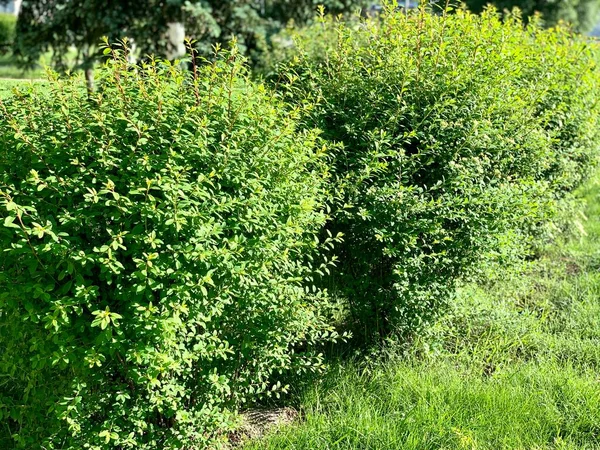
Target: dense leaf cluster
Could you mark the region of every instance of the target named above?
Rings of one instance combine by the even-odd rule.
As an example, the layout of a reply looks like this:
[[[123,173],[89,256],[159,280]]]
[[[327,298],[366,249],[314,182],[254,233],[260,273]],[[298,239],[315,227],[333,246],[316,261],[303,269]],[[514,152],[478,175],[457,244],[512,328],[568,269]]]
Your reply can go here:
[[[74,449],[162,449],[203,448],[232,426],[236,408],[263,395],[276,395],[287,387],[272,381],[272,373],[316,371],[322,364],[317,345],[335,338],[326,314],[326,295],[309,286],[313,270],[328,271],[328,265],[314,252],[328,243],[317,238],[326,218],[322,208],[326,173],[322,147],[315,147],[316,133],[296,130],[295,111],[287,111],[263,86],[250,83],[242,63],[235,53],[224,54],[191,75],[168,63],[152,62],[142,67],[131,66],[116,51],[98,74],[99,92],[89,98],[79,79],[52,80],[48,89],[27,88],[0,105],[0,282],[0,392],[1,448],[12,448],[11,439],[21,448]]]
[[[454,281],[472,272],[487,256],[509,254],[526,242],[552,214],[557,200],[577,186],[596,160],[598,140],[598,73],[594,47],[563,28],[546,32],[533,23],[525,28],[517,16],[501,17],[492,9],[479,16],[460,10],[453,14],[433,15],[423,8],[408,15],[390,8],[382,17],[347,23],[324,17],[320,23],[295,33],[296,50],[287,50],[288,63],[280,67],[275,79],[293,104],[311,104],[304,117],[307,128],[320,127],[323,138],[333,143],[331,167],[336,198],[332,199],[333,220],[328,227],[334,233],[344,233],[344,243],[335,249],[341,264],[329,282],[347,299],[352,322],[360,334],[416,330],[438,312],[454,289]]]

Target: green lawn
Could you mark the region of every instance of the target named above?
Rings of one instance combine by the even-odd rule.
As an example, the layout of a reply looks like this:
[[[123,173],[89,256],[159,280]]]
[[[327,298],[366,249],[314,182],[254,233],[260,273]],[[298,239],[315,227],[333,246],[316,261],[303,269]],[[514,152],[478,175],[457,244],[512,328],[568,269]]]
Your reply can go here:
[[[13,89],[19,86],[23,86],[32,83],[39,84],[43,84],[47,82],[44,80],[37,80],[5,79],[0,79],[0,99],[4,99],[11,95]]]
[[[9,54],[0,55],[0,79],[34,79],[43,78],[45,73],[43,68],[41,66],[32,70],[25,71],[18,66],[13,56]]]
[[[300,396],[299,404],[305,419],[294,426],[283,428],[261,441],[248,443],[245,450],[306,449],[419,449],[523,450],[528,449],[600,449],[600,270],[600,178],[595,178],[580,192],[586,203],[583,213],[571,217],[574,231],[568,236],[563,235],[544,251],[540,259],[517,270],[497,270],[489,283],[463,285],[448,315],[431,329],[427,336],[403,353],[391,349],[387,362],[344,364]]]
[[[36,68],[33,70],[25,71],[19,68],[14,57],[9,54],[0,55],[0,98],[6,98],[11,92],[14,87],[31,82],[37,83],[42,82],[46,78],[45,71],[41,66]],[[49,60],[49,58],[45,56],[44,61]]]

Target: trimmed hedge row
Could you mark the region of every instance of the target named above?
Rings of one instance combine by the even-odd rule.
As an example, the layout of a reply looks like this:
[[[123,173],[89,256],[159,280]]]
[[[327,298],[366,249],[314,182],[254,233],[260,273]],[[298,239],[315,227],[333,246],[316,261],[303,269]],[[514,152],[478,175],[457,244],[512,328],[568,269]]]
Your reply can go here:
[[[251,81],[236,51],[222,53],[189,73],[161,60],[138,66],[128,65],[126,50],[105,49],[109,61],[97,72],[99,90],[89,97],[80,79],[52,79],[49,88],[29,86],[0,103],[0,315],[0,444],[1,448],[96,449],[195,449],[217,447],[236,422],[237,409],[262,397],[285,391],[278,374],[322,370],[321,347],[349,329],[364,340],[394,332],[407,337],[439,314],[458,280],[470,274],[489,258],[509,258],[527,248],[560,203],[595,164],[599,139],[596,48],[563,29],[544,31],[511,17],[501,22],[492,9],[479,16],[460,11],[451,15],[410,14],[389,10],[381,17],[343,24],[323,16],[317,25],[295,33],[296,47],[287,51],[273,90]],[[331,286],[347,305],[348,317],[341,323],[324,286]]]
[[[339,144],[330,152],[333,189],[331,233],[344,233],[344,243],[334,249],[341,262],[334,276],[326,281],[347,299],[354,330],[365,337],[392,332],[413,333],[435,316],[454,290],[454,281],[467,275],[492,254],[511,254],[538,234],[540,226],[552,216],[557,201],[579,184],[596,162],[599,125],[597,47],[565,29],[543,30],[533,23],[525,27],[517,16],[503,19],[491,8],[479,16],[460,10],[454,14],[432,15],[422,9],[410,15],[389,8],[381,17],[346,24],[325,16],[315,26],[293,33],[296,47],[285,52],[286,62],[276,70],[277,85],[294,105],[310,104],[303,118],[307,129],[319,128],[325,141]]]

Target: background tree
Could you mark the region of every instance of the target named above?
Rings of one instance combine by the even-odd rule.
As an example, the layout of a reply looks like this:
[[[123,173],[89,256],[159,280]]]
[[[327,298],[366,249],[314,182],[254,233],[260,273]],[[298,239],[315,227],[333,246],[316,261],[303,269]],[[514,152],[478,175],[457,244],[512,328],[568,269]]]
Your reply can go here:
[[[10,49],[12,45],[14,40],[16,19],[13,15],[4,13],[0,13],[0,55],[1,55]]]
[[[51,63],[59,71],[70,69],[84,69],[90,82],[90,72],[98,52],[98,45],[102,36],[108,36],[114,39],[127,35],[132,25],[142,18],[141,14],[145,8],[135,0],[32,0],[23,2],[17,23],[14,52],[24,66],[33,67],[44,53],[51,52]],[[75,48],[77,52],[75,57],[69,54],[70,48]]]
[[[538,0],[466,0],[465,2],[469,9],[474,12],[479,13],[484,9],[487,4],[492,4],[501,11],[515,8],[519,8],[522,12],[523,17],[526,21],[537,12],[541,13],[544,25],[548,27],[553,26],[560,21],[564,21],[570,23],[578,32],[586,32],[591,30],[596,24],[599,18],[600,6],[600,0],[562,0],[558,1]]]
[[[364,0],[151,0],[25,0],[18,20],[14,52],[25,66],[35,65],[43,53],[51,52],[52,65],[60,70],[73,69],[90,70],[99,53],[98,45],[102,36],[107,36],[112,41],[125,37],[132,38],[139,54],[168,55],[173,44],[166,36],[170,26],[175,23],[185,27],[185,34],[196,40],[197,50],[202,54],[209,54],[214,43],[226,43],[235,36],[243,52],[255,55],[266,47],[269,37],[291,20],[303,24],[313,17],[317,4],[324,3],[328,11],[335,14],[354,11],[364,4]],[[77,52],[75,59],[69,53],[70,48],[75,48]]]

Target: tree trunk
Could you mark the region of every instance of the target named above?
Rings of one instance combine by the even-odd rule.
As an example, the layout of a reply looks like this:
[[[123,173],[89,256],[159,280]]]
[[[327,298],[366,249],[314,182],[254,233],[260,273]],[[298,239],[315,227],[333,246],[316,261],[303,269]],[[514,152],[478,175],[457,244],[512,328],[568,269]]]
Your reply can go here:
[[[166,56],[168,60],[173,60],[181,57],[186,54],[186,49],[184,41],[185,39],[185,25],[181,22],[172,22],[168,24],[166,35],[168,42],[167,52]]]
[[[85,76],[88,95],[91,95],[94,91],[94,74],[93,69],[91,66],[87,66],[85,70]]]
[[[90,57],[89,47],[85,47],[83,51],[83,62],[82,66],[84,70],[88,95],[91,95],[94,91],[94,80],[93,63],[93,59],[94,58]]]

